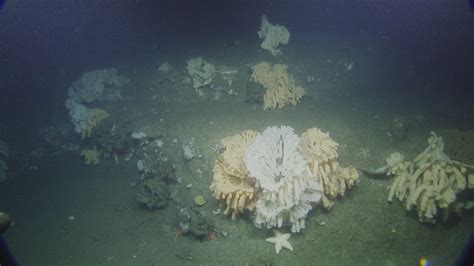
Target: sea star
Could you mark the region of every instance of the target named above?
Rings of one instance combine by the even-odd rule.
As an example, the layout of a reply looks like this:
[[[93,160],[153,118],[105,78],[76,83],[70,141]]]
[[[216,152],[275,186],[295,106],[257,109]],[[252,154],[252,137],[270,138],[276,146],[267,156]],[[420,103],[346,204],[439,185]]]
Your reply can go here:
[[[275,250],[278,255],[280,251],[283,247],[291,251],[293,251],[293,249],[291,245],[288,241],[288,240],[291,236],[291,234],[283,234],[276,230],[273,230],[273,231],[275,235],[274,237],[268,238],[265,240],[268,242],[275,244]]]

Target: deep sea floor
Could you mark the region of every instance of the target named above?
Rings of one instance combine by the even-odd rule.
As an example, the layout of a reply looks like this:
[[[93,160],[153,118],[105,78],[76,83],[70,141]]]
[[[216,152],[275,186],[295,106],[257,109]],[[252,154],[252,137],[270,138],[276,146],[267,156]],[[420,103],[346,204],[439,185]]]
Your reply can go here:
[[[440,114],[441,106],[394,94],[374,95],[360,89],[371,86],[417,86],[418,82],[396,85],[382,74],[371,73],[380,60],[356,48],[347,52],[313,53],[310,60],[293,51],[276,60],[257,52],[257,58],[243,55],[245,47],[236,47],[231,57],[220,50],[202,55],[216,65],[229,65],[239,68],[234,84],[237,95],[224,95],[218,99],[196,97],[192,88],[180,81],[185,77],[183,60],[178,66],[169,59],[176,69],[167,76],[161,76],[155,69],[151,70],[146,66],[119,68],[119,73],[133,80],[120,101],[103,104],[113,121],[127,120],[130,131],[143,131],[150,135],[160,132],[166,154],[176,166],[177,176],[184,180],[170,186],[175,200],[162,210],[149,210],[140,206],[135,199],[135,191],[130,185],[138,176],[136,160],[124,161],[102,160],[97,166],[85,165],[78,152],[65,151],[30,160],[26,169],[0,186],[0,206],[13,215],[16,224],[5,236],[22,265],[350,265],[417,265],[420,258],[425,257],[440,265],[453,264],[473,229],[473,213],[468,213],[460,218],[454,216],[445,224],[427,225],[419,223],[414,213],[407,213],[400,202],[386,203],[390,178],[371,179],[363,174],[360,183],[338,200],[331,211],[315,208],[307,219],[306,229],[290,238],[294,251],[283,250],[279,255],[275,254],[274,246],[264,241],[272,232],[255,228],[248,216],[236,220],[211,212],[219,207],[208,188],[212,178],[212,167],[217,155],[211,148],[221,139],[251,129],[261,132],[270,125],[290,125],[299,134],[312,127],[319,127],[339,143],[339,161],[343,166],[350,165],[366,169],[374,169],[384,164],[384,159],[393,152],[403,152],[406,158],[413,158],[424,149],[430,131],[465,127],[465,117],[455,121],[449,116]],[[286,63],[299,84],[306,89],[307,95],[300,104],[280,110],[266,111],[260,106],[244,103],[244,97],[248,66],[261,60]],[[188,236],[175,236],[176,218],[181,208],[194,206],[193,197],[202,194],[208,202],[201,208],[226,236],[220,235],[213,241],[200,241]],[[407,139],[398,142],[388,135],[393,118],[404,116],[411,123]],[[182,158],[182,144],[192,140],[202,157],[187,161]],[[356,62],[353,70],[346,70],[346,62]],[[316,81],[308,81],[308,76],[314,76]],[[317,51],[314,46],[307,49]]]

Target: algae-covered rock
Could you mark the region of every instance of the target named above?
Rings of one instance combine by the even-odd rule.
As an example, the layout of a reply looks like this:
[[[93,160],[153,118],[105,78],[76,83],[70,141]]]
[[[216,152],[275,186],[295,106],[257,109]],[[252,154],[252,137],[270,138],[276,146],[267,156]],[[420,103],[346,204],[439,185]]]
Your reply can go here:
[[[161,208],[167,205],[169,198],[169,193],[166,184],[159,178],[152,178],[150,179],[146,179],[138,185],[138,189],[136,197],[137,201],[145,205],[151,209],[157,208]]]
[[[213,222],[209,219],[205,213],[195,208],[191,208],[186,210],[181,213],[179,219],[178,224],[183,234],[189,234],[195,237],[200,240],[205,240],[214,229]]]

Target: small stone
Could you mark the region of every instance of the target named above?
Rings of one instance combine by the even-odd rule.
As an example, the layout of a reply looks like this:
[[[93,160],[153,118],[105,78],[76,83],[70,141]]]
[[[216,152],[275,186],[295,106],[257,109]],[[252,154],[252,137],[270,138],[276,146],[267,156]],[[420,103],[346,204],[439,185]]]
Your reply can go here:
[[[324,221],[319,224],[321,226],[325,226],[327,223]]]
[[[131,135],[132,139],[134,139],[139,140],[144,138],[147,137],[147,134],[143,132],[133,132]]]
[[[162,148],[164,143],[163,142],[163,141],[159,139],[160,140],[156,140],[156,144],[158,148]]]
[[[141,172],[145,171],[145,166],[143,160],[138,160],[137,163],[137,169]]]

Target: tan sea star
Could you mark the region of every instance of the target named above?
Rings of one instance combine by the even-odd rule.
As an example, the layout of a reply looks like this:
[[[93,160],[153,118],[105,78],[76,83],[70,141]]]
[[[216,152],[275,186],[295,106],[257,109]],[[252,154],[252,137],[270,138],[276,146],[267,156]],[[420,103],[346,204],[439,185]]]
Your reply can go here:
[[[288,241],[288,240],[291,236],[291,234],[283,234],[276,230],[273,230],[273,231],[275,235],[274,237],[268,238],[265,240],[268,242],[275,244],[275,250],[278,255],[280,251],[283,248],[285,248],[291,251],[293,251],[293,249],[291,245]]]

